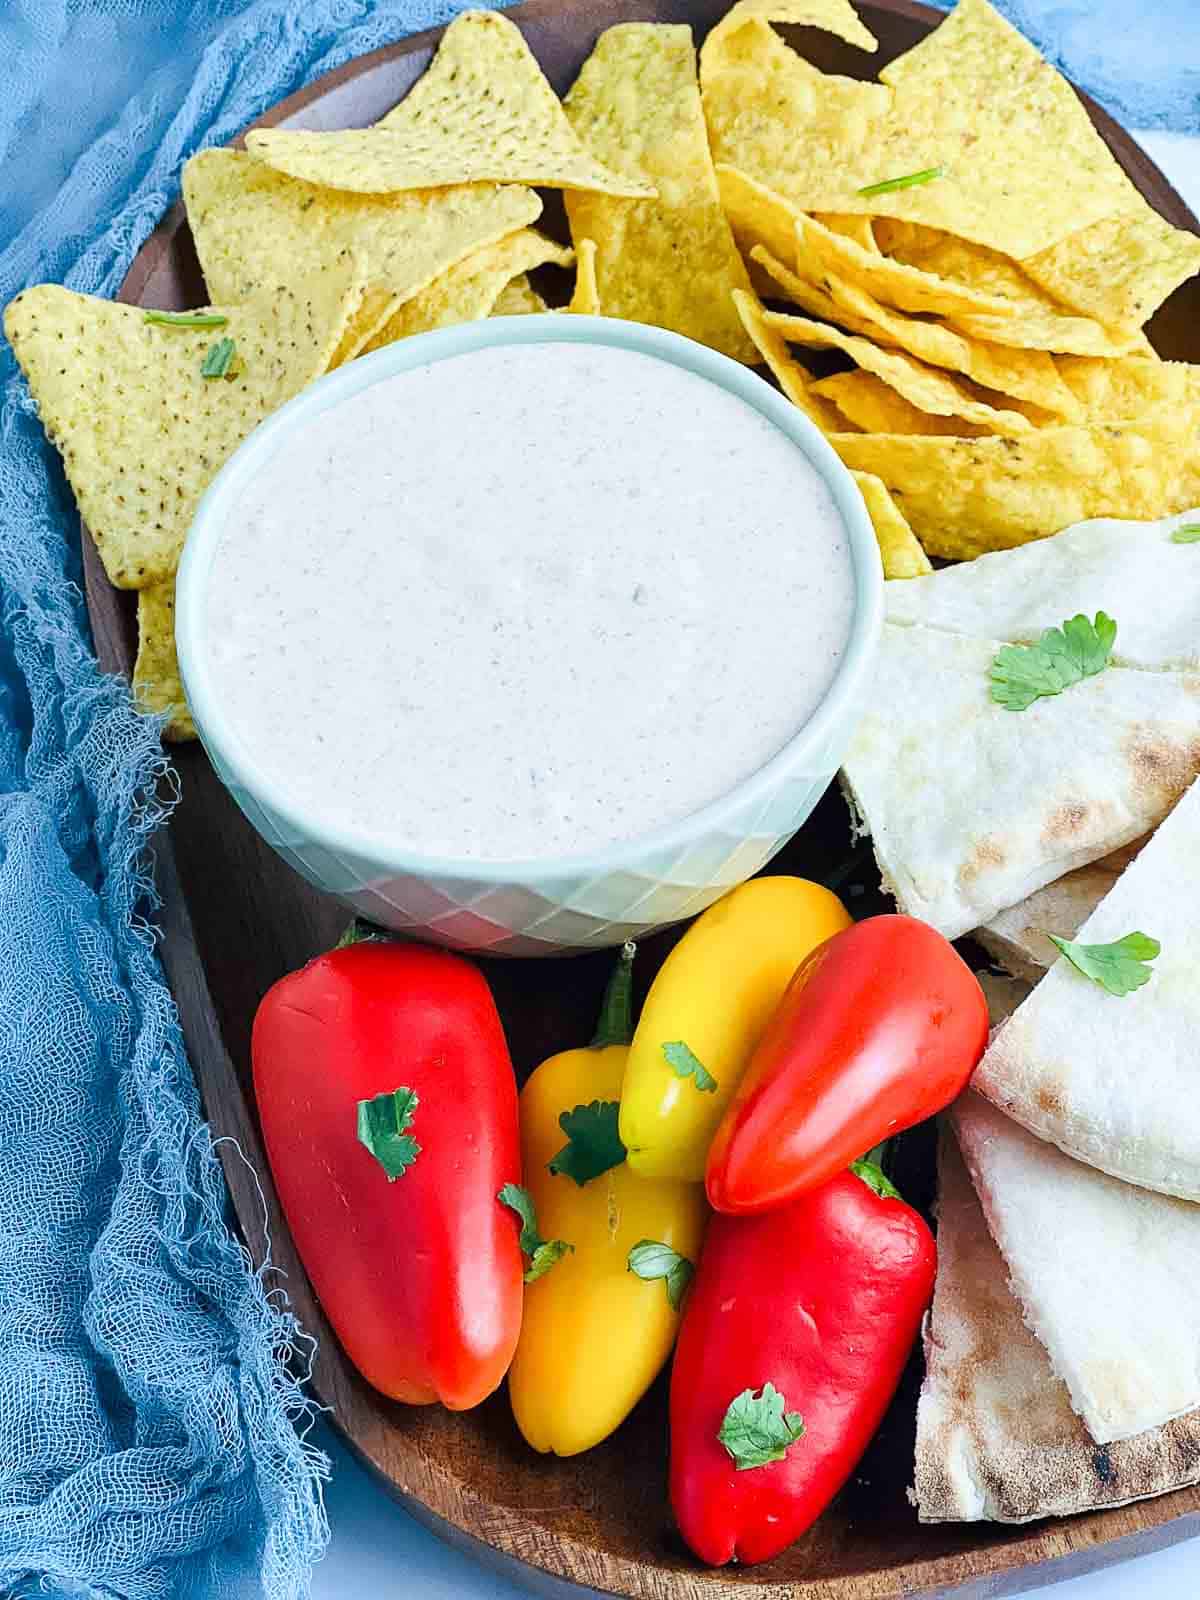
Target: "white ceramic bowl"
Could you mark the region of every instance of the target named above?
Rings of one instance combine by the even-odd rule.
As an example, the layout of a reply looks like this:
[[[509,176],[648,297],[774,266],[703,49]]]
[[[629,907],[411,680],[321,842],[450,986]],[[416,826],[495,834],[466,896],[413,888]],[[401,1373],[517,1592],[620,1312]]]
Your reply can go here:
[[[248,818],[271,846],[314,886],[340,897],[361,916],[403,933],[464,950],[524,956],[614,945],[695,914],[761,868],[806,820],[839,766],[863,705],[878,641],[883,607],[881,565],[873,529],[853,479],[814,425],[793,405],[750,370],[683,337],[621,320],[547,314],[485,320],[400,341],[323,377],[258,428],[234,454],[207,491],[190,532],[177,584],[176,634],[183,681],[198,730],[214,766]],[[682,821],[587,855],[525,861],[483,862],[418,855],[395,843],[335,827],[310,814],[256,764],[255,756],[228,724],[209,672],[205,629],[205,596],[209,571],[228,513],[259,469],[293,431],[324,409],[401,371],[486,347],[551,341],[593,342],[641,352],[698,374],[744,400],[792,440],[827,483],[845,525],[854,567],[856,602],[850,637],[836,676],[817,711],[775,758],[733,790]]]

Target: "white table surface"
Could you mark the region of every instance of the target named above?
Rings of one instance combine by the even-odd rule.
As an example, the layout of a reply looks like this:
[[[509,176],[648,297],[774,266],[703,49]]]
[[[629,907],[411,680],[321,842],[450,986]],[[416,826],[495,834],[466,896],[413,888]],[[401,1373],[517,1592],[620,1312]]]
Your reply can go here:
[[[350,1458],[327,1427],[318,1429],[318,1437],[335,1463],[327,1500],[333,1538],[326,1558],[316,1572],[313,1600],[383,1600],[403,1594],[405,1600],[528,1600],[527,1591],[495,1577],[421,1528]],[[1200,1539],[1060,1584],[1054,1594],[1062,1600],[1131,1600],[1138,1596],[1156,1600],[1194,1600],[1200,1588]],[[1200,139],[1168,133],[1144,133],[1137,136],[1195,212],[1200,216]]]

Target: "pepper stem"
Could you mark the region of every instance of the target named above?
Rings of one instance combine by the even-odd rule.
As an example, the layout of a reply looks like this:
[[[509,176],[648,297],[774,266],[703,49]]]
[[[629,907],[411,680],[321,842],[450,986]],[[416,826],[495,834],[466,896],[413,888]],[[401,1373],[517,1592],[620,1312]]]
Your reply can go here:
[[[379,942],[385,940],[388,936],[385,930],[363,918],[356,917],[348,925],[334,947],[337,951],[363,942]]]
[[[891,1141],[885,1140],[871,1149],[866,1155],[850,1165],[850,1170],[880,1197],[903,1200],[903,1196],[888,1177],[884,1168],[889,1153]]]
[[[636,946],[633,941],[626,941],[620,953],[617,964],[608,982],[596,1031],[591,1041],[591,1048],[598,1049],[620,1045],[630,1045],[633,1036],[632,1001],[632,975]]]

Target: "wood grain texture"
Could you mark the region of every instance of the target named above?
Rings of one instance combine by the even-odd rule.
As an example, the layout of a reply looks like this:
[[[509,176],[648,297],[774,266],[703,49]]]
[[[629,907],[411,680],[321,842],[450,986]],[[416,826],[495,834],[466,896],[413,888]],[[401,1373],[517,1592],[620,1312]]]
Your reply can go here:
[[[261,1260],[267,1228],[295,1310],[321,1341],[314,1386],[354,1449],[424,1521],[547,1594],[579,1594],[578,1587],[660,1600],[877,1600],[934,1594],[1002,1595],[1109,1563],[1200,1532],[1200,1491],[1184,1491],[1133,1507],[1011,1530],[985,1525],[921,1528],[907,1502],[919,1371],[916,1364],[856,1477],[812,1533],[776,1562],[746,1571],[705,1572],[695,1565],[671,1529],[665,1493],[665,1398],[661,1383],[613,1439],[581,1459],[563,1462],[535,1457],[518,1438],[503,1394],[468,1416],[402,1408],[380,1399],[353,1372],[330,1333],[297,1261],[262,1157],[249,1079],[248,1039],[254,1009],[271,983],[333,942],[346,913],[298,879],[259,839],[225,792],[197,746],[175,753],[183,795],[169,832],[156,845],[165,904],[163,956],[213,1130],[238,1142],[222,1147],[230,1189],[249,1247]],[[521,1076],[547,1054],[588,1038],[612,956],[604,953],[553,962],[486,962]],[[619,20],[690,21],[699,39],[726,8],[726,0],[534,0],[512,12],[557,90],[566,91],[601,30]],[[346,66],[276,107],[261,124],[343,128],[371,123],[400,98],[426,65],[438,35],[427,33]],[[203,284],[182,210],[176,206],[138,254],[121,293],[126,301],[174,309],[203,303]],[[811,30],[783,30],[823,68],[862,78],[921,38],[938,15],[908,0],[877,1],[859,8],[882,44],[875,58]],[[84,540],[87,593],[98,653],[106,669],[129,673],[134,649],[133,598],[109,587],[89,539]],[[773,869],[823,877],[849,849],[842,801],[831,794]],[[1092,119],[1148,200],[1173,223],[1196,228],[1182,201],[1132,141],[1091,104]],[[1180,288],[1150,329],[1162,355],[1200,361],[1200,284]],[[927,1205],[933,1160],[924,1139],[907,1139],[902,1187]],[[643,945],[637,968],[642,988],[674,937],[668,933]]]

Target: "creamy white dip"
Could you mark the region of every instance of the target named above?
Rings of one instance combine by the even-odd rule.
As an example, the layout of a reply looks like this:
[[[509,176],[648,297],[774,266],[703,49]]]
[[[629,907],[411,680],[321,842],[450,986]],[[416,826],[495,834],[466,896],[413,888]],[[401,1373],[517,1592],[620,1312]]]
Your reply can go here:
[[[797,447],[745,402],[703,379],[653,357],[601,345],[553,342],[481,350],[390,377],[314,417],[262,466],[221,537],[208,581],[206,619],[214,686],[239,737],[292,801],[323,820],[388,840],[396,849],[483,860],[550,857],[609,845],[683,818],[732,789],[776,754],[809,718],[828,689],[849,635],[855,596],[849,543],[828,488]]]

